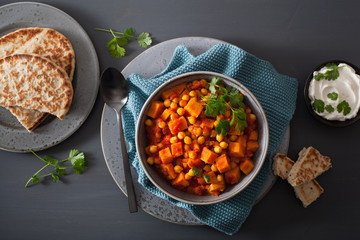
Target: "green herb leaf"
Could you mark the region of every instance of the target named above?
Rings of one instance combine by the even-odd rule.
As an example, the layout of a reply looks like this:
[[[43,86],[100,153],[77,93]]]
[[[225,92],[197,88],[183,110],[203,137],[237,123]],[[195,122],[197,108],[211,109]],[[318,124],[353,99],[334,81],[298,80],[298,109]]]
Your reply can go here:
[[[326,111],[330,113],[334,112],[335,109],[330,105],[326,105],[325,108]]]
[[[339,73],[338,69],[344,66],[340,66],[340,67],[334,63],[329,63],[325,65],[328,70],[324,73],[319,73],[314,76],[314,79],[318,81],[325,79],[328,80],[335,80],[339,77]]]
[[[59,180],[59,176],[55,175],[56,174],[51,174],[52,178],[53,178],[53,182],[57,183]]]
[[[216,85],[217,87],[220,82],[221,84],[222,79],[217,77],[213,77],[210,83],[209,84],[209,89],[211,93],[216,94]]]
[[[152,44],[152,38],[151,38],[149,33],[145,32],[141,33],[138,37],[133,36],[135,33],[135,29],[131,27],[126,29],[123,33],[114,31],[111,29],[107,29],[95,28],[95,30],[107,32],[111,33],[113,37],[114,38],[107,43],[107,48],[110,54],[113,58],[120,58],[124,56],[125,56],[126,52],[124,46],[126,46],[131,39],[135,39],[138,41],[138,45],[143,48],[146,48]]]
[[[81,173],[86,170],[87,164],[85,160],[85,156],[84,153],[79,151],[80,150],[74,149],[70,150],[68,158],[64,160],[60,161],[59,161],[54,158],[50,156],[46,156],[43,158],[39,157],[35,152],[30,149],[31,152],[37,157],[46,163],[43,167],[39,170],[29,179],[25,185],[26,188],[29,184],[31,182],[35,184],[39,182],[40,177],[46,177],[51,175],[52,178],[54,182],[58,182],[59,181],[59,177],[64,175],[67,173],[66,170],[67,168],[71,168],[73,169],[75,173]],[[44,169],[48,167],[49,166],[53,166],[54,168],[54,173],[51,173],[43,175],[39,175]],[[65,162],[70,162],[72,166],[59,166],[61,165],[67,163]]]
[[[193,173],[197,176],[201,176],[201,172],[198,168],[194,167],[192,169]]]
[[[210,182],[210,176],[206,174],[204,174],[203,177],[207,184],[208,183]]]
[[[338,95],[336,92],[331,92],[333,93],[328,93],[327,96],[328,98],[335,101],[336,99],[337,101]]]
[[[133,34],[134,36],[135,30],[131,27],[129,28],[127,28],[124,32],[124,37],[129,41],[131,38]]]
[[[126,52],[124,48],[119,45],[117,39],[118,41],[117,37],[115,37],[110,41],[108,42],[107,47],[108,50],[113,58],[120,58],[124,56]]]
[[[318,99],[315,98],[314,102],[313,102],[312,106],[315,111],[319,113],[323,113],[324,111],[324,102],[322,100]]]
[[[151,45],[152,41],[152,40],[149,33],[145,32],[141,33],[137,38],[139,47],[146,48]]]
[[[217,134],[224,136],[226,136],[228,132],[230,129],[230,123],[228,121],[224,120],[220,120],[218,124],[215,129],[216,129]]]
[[[205,115],[211,117],[215,117],[220,114],[225,114],[225,113],[227,109],[223,102],[219,99],[213,100],[215,99],[210,99],[207,103],[205,111]]]
[[[247,126],[246,115],[245,111],[244,111],[241,109],[235,109],[237,110],[233,111],[233,116],[231,122],[235,119],[236,125],[235,127],[236,131],[240,132],[244,130]],[[232,127],[231,123],[230,124]]]
[[[342,111],[344,116],[345,116],[350,113],[351,109],[348,102],[344,100],[337,105],[337,110],[340,114]]]
[[[243,102],[243,95],[242,95],[238,93],[234,95],[231,95],[230,102],[230,104],[233,106],[231,107],[238,108],[245,108],[245,104]]]

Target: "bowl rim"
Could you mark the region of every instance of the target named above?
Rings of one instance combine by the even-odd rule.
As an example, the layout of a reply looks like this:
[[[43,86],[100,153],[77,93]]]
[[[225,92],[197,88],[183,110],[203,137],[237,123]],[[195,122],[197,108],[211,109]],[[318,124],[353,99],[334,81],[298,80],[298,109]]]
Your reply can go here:
[[[311,101],[308,94],[309,92],[309,88],[311,80],[312,82],[313,76],[314,71],[318,71],[328,63],[333,63],[337,64],[344,63],[348,65],[354,69],[356,73],[356,74],[360,75],[360,69],[355,65],[354,64],[347,61],[341,60],[330,60],[322,63],[315,67],[309,74],[305,83],[304,90],[304,97],[305,103],[308,109],[315,119],[328,126],[341,128],[339,127],[345,127],[353,124],[359,120],[360,118],[360,109],[357,114],[354,118],[353,118],[342,121],[338,120],[328,120],[321,116],[316,113],[313,109],[311,103]]]
[[[184,73],[171,78],[159,86],[147,99],[141,109],[136,125],[135,140],[136,152],[141,166],[146,175],[149,179],[161,192],[178,201],[190,204],[197,205],[208,205],[218,203],[229,199],[233,197],[238,194],[246,188],[255,178],[264,164],[268,148],[269,142],[269,133],[268,122],[264,111],[261,105],[257,99],[248,88],[247,88],[241,83],[233,78],[223,74],[215,72],[207,71],[194,71],[190,72]],[[146,163],[142,159],[138,150],[139,148],[139,133],[141,126],[140,122],[141,116],[146,115],[145,110],[150,103],[154,100],[153,98],[162,91],[162,89],[173,82],[186,77],[192,76],[193,75],[207,75],[210,77],[219,77],[224,80],[231,82],[238,87],[238,91],[246,92],[246,97],[251,98],[255,105],[256,105],[263,120],[264,136],[264,146],[263,148],[264,150],[258,158],[258,163],[252,171],[252,175],[248,178],[246,183],[243,187],[236,190],[232,193],[225,197],[221,197],[221,194],[217,197],[214,196],[213,200],[204,201],[200,202],[183,199],[167,191],[160,186],[151,175],[147,170],[145,166]],[[176,192],[178,191],[184,193],[184,191],[178,190],[176,188]]]

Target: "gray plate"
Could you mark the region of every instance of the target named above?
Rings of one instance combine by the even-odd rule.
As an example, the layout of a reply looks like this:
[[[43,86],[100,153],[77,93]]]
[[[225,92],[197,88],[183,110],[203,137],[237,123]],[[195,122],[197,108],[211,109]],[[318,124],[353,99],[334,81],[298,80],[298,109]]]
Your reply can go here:
[[[225,42],[215,39],[200,37],[184,37],[163,42],[150,48],[141,54],[126,66],[122,72],[126,78],[133,73],[137,73],[148,78],[153,76],[164,70],[172,57],[175,48],[179,45],[184,45],[188,48],[190,52],[196,56],[206,51],[216,44]],[[114,180],[121,190],[126,194],[125,179],[123,173],[121,154],[121,148],[119,140],[119,134],[117,125],[115,112],[110,108],[105,105],[103,111],[101,123],[101,140],[104,157],[109,170]],[[160,219],[171,222],[180,224],[197,225],[201,224],[188,210],[175,206],[169,202],[158,197],[149,192],[136,181],[134,181],[138,205],[146,212]],[[266,183],[256,201],[259,202],[271,188],[276,181],[276,177],[271,173],[268,178]],[[290,135],[289,126],[281,142],[278,152],[287,153]],[[136,169],[132,169],[133,178],[137,179]]]
[[[30,148],[36,151],[46,149],[59,143],[73,134],[84,122],[91,111],[95,102],[99,86],[99,65],[97,56],[92,43],[84,29],[70,16],[58,9],[48,5],[37,3],[23,2],[6,5],[0,8],[0,37],[17,29],[27,27],[46,27],[55,29],[66,36],[71,42],[75,51],[76,61],[76,67],[73,82],[74,92],[74,96],[71,109],[62,121],[51,115],[37,128],[32,133],[28,133],[26,129],[20,125],[17,120],[7,109],[0,107],[0,149],[8,151],[19,152],[28,152]]]

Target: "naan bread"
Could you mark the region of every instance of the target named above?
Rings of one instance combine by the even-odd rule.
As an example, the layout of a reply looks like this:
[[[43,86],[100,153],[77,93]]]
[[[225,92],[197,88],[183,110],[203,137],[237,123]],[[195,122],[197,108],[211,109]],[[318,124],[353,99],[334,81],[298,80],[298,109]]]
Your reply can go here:
[[[55,64],[64,69],[69,77],[70,81],[72,81],[75,67],[75,53],[69,40],[63,35],[53,29],[47,28],[37,28],[24,28],[8,34],[0,38],[0,58],[15,54],[35,54],[46,58],[54,62]],[[30,132],[38,126],[49,114],[40,111],[29,109],[22,109],[24,108],[13,106],[15,107],[7,107],[13,115],[17,117],[18,121]]]
[[[0,105],[5,107],[16,106],[28,109],[34,109],[42,112],[46,112],[54,115],[63,120],[63,118],[70,108],[73,95],[72,85],[65,71],[57,66],[51,61],[45,58],[38,56],[26,54],[16,54],[0,59]]]
[[[23,28],[8,34],[0,38],[0,59],[15,54],[35,54],[46,58],[54,62],[58,66],[64,69],[71,80],[73,77],[75,66],[75,53],[69,40],[65,36],[53,29],[47,28]]]

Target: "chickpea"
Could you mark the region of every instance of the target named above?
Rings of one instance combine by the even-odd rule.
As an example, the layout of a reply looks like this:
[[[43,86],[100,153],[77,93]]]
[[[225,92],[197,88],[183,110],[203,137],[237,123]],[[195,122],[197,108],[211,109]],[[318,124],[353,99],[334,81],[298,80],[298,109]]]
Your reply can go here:
[[[196,118],[192,116],[190,116],[189,115],[188,120],[190,124],[195,124],[196,120]]]
[[[174,143],[178,142],[178,138],[175,136],[170,138],[170,143]]]
[[[147,159],[147,163],[151,165],[155,164],[154,163],[154,157],[148,157]]]
[[[182,172],[183,168],[179,165],[176,165],[174,168],[174,170],[177,174],[178,173]]]
[[[158,123],[159,128],[164,128],[166,125],[167,124],[163,121],[162,121]]]
[[[221,153],[222,152],[222,148],[219,146],[215,146],[214,148],[214,152],[217,153]]]
[[[192,143],[192,139],[188,136],[187,135],[184,139],[184,143],[187,144],[191,144]]]
[[[185,113],[185,109],[183,108],[179,108],[177,109],[177,113],[179,116],[183,116]]]
[[[155,145],[151,145],[149,149],[150,153],[156,153],[158,149],[159,148]]]
[[[189,96],[192,97],[196,97],[197,95],[196,91],[192,90],[191,92],[190,90]]]
[[[208,90],[204,88],[202,88],[200,92],[201,92],[202,95],[206,95],[208,92]]]
[[[170,109],[174,110],[177,109],[178,106],[177,103],[173,102],[171,102],[170,107]]]
[[[185,107],[187,105],[187,101],[185,100],[181,100],[179,103],[180,108],[181,107]]]
[[[219,142],[220,142],[225,138],[221,135],[217,134],[216,136],[216,140]]]
[[[182,96],[182,100],[188,101],[190,98],[190,96],[186,94]]]
[[[222,182],[223,181],[223,177],[220,173],[218,176],[217,174],[217,180],[218,182]]]
[[[199,136],[197,140],[198,144],[204,144],[205,142],[205,137],[204,136],[200,136],[200,138]]]
[[[165,99],[163,105],[164,103],[164,106],[168,108],[169,106],[170,108],[171,101],[169,99]]]
[[[179,103],[179,98],[174,98],[172,101],[172,102]]]
[[[222,149],[226,149],[228,147],[228,143],[224,142],[226,141],[221,141],[223,142],[220,142],[220,146]]]
[[[148,119],[145,121],[145,125],[150,127],[151,125],[152,127],[153,121],[150,119]]]
[[[177,134],[177,138],[181,140],[184,139],[185,135],[185,132],[182,131]]]
[[[216,164],[212,164],[211,167],[211,171],[215,172],[219,171],[218,170],[216,166]]]
[[[200,136],[202,133],[202,129],[201,128],[197,128],[195,134],[196,136]]]

